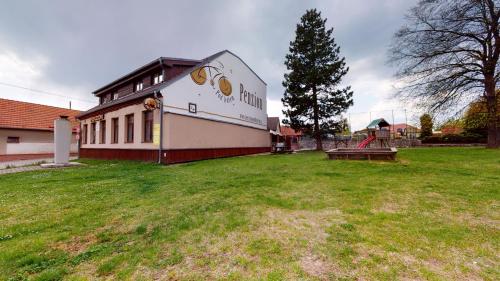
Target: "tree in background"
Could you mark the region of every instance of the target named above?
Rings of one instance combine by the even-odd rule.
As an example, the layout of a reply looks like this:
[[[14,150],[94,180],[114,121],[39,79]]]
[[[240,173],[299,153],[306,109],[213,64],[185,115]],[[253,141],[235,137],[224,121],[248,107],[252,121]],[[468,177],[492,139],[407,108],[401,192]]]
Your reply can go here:
[[[479,99],[471,103],[466,111],[463,119],[464,121],[464,127],[465,133],[479,135],[483,137],[486,137],[488,133],[488,113],[487,102],[484,97],[480,97]],[[500,119],[500,90],[497,90],[497,118]]]
[[[420,0],[416,6],[410,10],[407,16],[407,23],[395,34],[393,44],[390,50],[390,61],[400,68],[397,74],[406,86],[402,88],[399,94],[403,98],[417,99],[425,106],[434,111],[452,108],[466,100],[471,100],[482,95],[487,105],[488,147],[492,148],[500,146],[500,121],[497,117],[496,98],[495,91],[500,80],[499,58],[500,54],[500,6],[498,0]]]
[[[432,118],[430,115],[431,114],[424,114],[420,117],[420,121],[421,131],[420,137],[424,138],[430,136],[432,136],[433,132],[432,134],[433,123]]]
[[[285,91],[282,101],[285,108],[283,112],[287,118],[282,122],[288,124],[294,129],[310,134],[316,139],[316,150],[322,150],[322,137],[339,127],[340,114],[353,104],[352,97],[353,93],[349,86],[339,89],[337,88],[343,76],[347,74],[348,70],[345,62],[345,58],[340,56],[340,47],[336,44],[332,35],[333,28],[327,30],[325,26],[326,20],[321,18],[321,14],[315,9],[306,11],[297,25],[295,41],[290,42],[289,52],[286,56],[285,62],[288,72],[284,76],[283,84]]]

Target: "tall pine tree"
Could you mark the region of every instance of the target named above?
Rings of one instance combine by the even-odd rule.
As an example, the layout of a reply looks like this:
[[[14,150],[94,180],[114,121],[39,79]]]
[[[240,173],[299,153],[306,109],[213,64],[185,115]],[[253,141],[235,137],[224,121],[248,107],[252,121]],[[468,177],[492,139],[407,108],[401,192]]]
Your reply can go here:
[[[322,137],[337,130],[341,120],[340,114],[353,104],[352,97],[353,93],[348,86],[342,89],[338,88],[342,78],[348,71],[344,57],[340,57],[340,47],[336,44],[332,35],[333,28],[327,30],[325,26],[326,20],[321,18],[321,13],[314,9],[306,11],[297,27],[295,40],[290,43],[289,52],[286,56],[285,64],[288,70],[284,77],[283,85],[286,89],[282,101],[285,107],[284,113],[286,117],[284,123],[289,124],[292,128],[303,131],[313,136],[316,140],[316,150],[322,150]]]

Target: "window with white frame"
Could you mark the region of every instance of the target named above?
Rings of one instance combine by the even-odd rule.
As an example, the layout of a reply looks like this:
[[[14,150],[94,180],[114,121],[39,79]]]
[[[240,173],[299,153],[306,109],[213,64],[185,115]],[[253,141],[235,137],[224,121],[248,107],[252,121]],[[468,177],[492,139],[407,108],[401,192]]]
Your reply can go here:
[[[163,82],[163,74],[160,72],[153,75],[152,83],[153,81],[152,85],[157,84]]]
[[[135,83],[134,87],[134,91],[141,91],[143,88],[143,82],[141,81],[139,81]]]

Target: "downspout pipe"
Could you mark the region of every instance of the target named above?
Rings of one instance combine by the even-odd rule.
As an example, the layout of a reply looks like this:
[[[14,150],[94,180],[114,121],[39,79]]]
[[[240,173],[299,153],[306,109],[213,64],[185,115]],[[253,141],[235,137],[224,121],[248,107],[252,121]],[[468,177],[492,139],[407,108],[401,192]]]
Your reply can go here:
[[[155,99],[156,97],[159,101],[160,105],[160,127],[158,155],[158,164],[162,164],[163,143],[163,121],[164,115],[163,98],[160,92],[161,91],[155,91]],[[162,71],[162,80],[166,79],[165,78],[165,71],[162,59],[160,56],[159,61]]]
[[[159,141],[158,154],[158,164],[162,164],[163,143],[163,117],[164,113],[163,102],[163,98],[159,90],[154,92],[154,97],[159,101],[159,105],[160,125]]]

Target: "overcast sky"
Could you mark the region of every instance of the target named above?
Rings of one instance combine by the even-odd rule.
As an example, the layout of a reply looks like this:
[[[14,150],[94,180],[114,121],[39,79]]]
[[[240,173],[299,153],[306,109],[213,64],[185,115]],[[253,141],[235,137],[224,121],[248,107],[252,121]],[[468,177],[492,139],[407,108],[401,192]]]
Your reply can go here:
[[[0,97],[63,107],[68,107],[70,99],[74,109],[86,110],[98,103],[91,93],[95,89],[160,56],[201,59],[221,50],[228,49],[242,58],[268,85],[268,116],[282,116],[280,99],[284,90],[281,85],[285,69],[283,62],[301,15],[309,8],[317,8],[327,20],[327,26],[335,28],[333,34],[350,69],[343,83],[352,86],[354,93],[354,105],[349,111],[354,130],[366,126],[370,118],[383,117],[392,119],[392,109],[397,109],[394,113],[396,123],[405,121],[404,107],[390,97],[394,90],[393,69],[386,65],[387,49],[393,34],[403,23],[405,13],[417,0],[365,0],[285,1],[254,0],[246,1],[90,1],[23,1],[2,1],[0,12]],[[15,85],[43,91],[39,92],[11,87],[4,84]],[[408,121],[415,120],[408,107]]]

